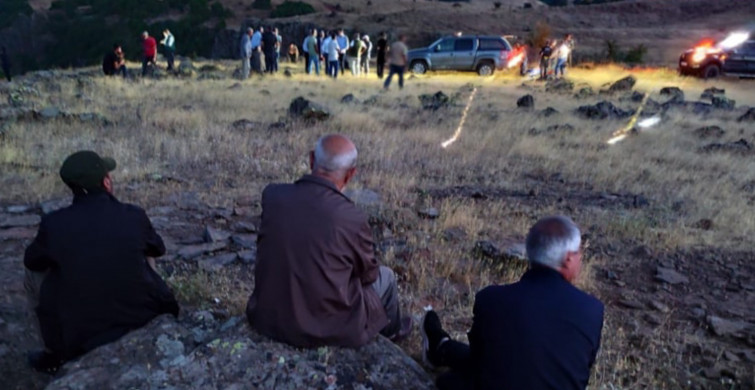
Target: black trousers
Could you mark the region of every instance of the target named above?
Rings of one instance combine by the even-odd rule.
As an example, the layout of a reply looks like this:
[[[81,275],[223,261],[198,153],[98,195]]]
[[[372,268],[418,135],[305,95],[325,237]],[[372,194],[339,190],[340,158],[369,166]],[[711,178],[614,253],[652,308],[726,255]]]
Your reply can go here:
[[[305,71],[308,75],[310,66],[309,63],[309,54],[308,52],[304,52],[305,64]]]
[[[382,56],[378,55],[377,59],[376,70],[377,75],[379,79],[383,78],[385,63],[385,59],[384,55]]]
[[[471,370],[471,366],[470,349],[468,345],[458,341],[453,340],[449,340],[442,344],[439,351],[440,359],[439,365],[448,367],[451,369],[437,377],[436,384],[439,390],[465,390],[472,389],[474,385]]]
[[[338,54],[340,70],[342,75],[344,75],[345,70],[348,66],[348,64],[345,58],[345,53],[339,52]]]
[[[265,52],[265,71],[268,73],[272,73],[276,70],[275,69],[276,56],[274,51],[269,51],[271,52]]]
[[[165,54],[167,62],[167,71],[170,71],[174,69],[174,63],[175,55],[174,50],[170,49],[166,49]]]

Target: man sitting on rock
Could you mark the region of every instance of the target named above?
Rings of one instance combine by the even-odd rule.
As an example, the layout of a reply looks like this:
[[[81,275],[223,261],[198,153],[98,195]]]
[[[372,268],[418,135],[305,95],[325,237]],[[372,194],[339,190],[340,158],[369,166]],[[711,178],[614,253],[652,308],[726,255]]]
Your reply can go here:
[[[299,347],[335,346],[358,347],[368,343],[379,333],[394,339],[405,337],[411,330],[411,317],[400,317],[396,278],[390,269],[379,265],[373,253],[374,248],[371,230],[366,217],[341,191],[356,173],[357,149],[349,139],[341,135],[327,135],[318,140],[314,151],[309,154],[312,173],[291,184],[271,184],[262,193],[262,218],[257,247],[258,259],[255,271],[255,287],[247,306],[249,323],[261,333],[274,339]]]
[[[39,371],[54,373],[62,363],[102,345],[116,340],[130,331],[139,328],[160,314],[169,313],[178,316],[179,307],[171,291],[154,269],[154,258],[164,254],[165,247],[161,238],[154,230],[145,212],[136,206],[119,202],[113,195],[113,183],[110,173],[115,167],[115,160],[102,157],[91,151],[79,151],[66,158],[60,170],[60,176],[73,192],[73,204],[43,217],[36,237],[26,250],[24,262],[28,272],[25,283],[31,306],[35,308],[46,350],[29,356],[29,363]]]
[[[477,293],[473,311],[474,315],[472,327],[468,334],[469,345],[452,340],[443,329],[436,313],[429,310],[422,324],[423,354],[427,362],[435,366],[449,366],[452,370],[437,378],[438,389],[541,389],[582,390],[586,388],[592,367],[599,347],[602,329],[604,308],[600,301],[571,285],[581,272],[580,230],[568,217],[557,216],[541,219],[531,229],[525,242],[530,268],[518,283],[489,286]]]

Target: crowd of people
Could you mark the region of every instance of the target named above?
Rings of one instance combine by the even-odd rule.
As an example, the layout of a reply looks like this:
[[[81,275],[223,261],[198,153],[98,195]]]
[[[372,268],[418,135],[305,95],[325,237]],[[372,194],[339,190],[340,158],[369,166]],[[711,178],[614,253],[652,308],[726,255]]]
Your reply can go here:
[[[571,58],[575,43],[572,34],[566,34],[563,40],[547,40],[541,48],[539,55],[540,61],[540,78],[544,80],[552,73],[555,78],[564,77],[567,66],[571,66]]]
[[[112,50],[105,55],[103,59],[102,66],[103,73],[109,76],[120,75],[125,78],[128,77],[128,70],[126,64],[124,51],[120,42],[113,45]],[[150,36],[149,32],[145,31],[141,34],[142,52],[142,66],[141,75],[145,76],[153,71],[156,66],[157,46],[158,44],[154,37]],[[167,64],[167,71],[173,71],[176,47],[175,44],[175,38],[169,29],[163,29],[163,39],[159,42],[164,48],[164,54]]]
[[[344,135],[332,134],[319,138],[309,156],[311,172],[293,183],[268,185],[261,193],[262,220],[259,228],[254,288],[245,310],[251,328],[277,341],[304,348],[328,346],[356,348],[372,342],[379,333],[395,341],[408,337],[414,327],[412,317],[402,314],[396,273],[379,262],[367,216],[342,192],[356,175],[358,154],[355,144]],[[23,260],[27,270],[25,285],[45,348],[29,355],[29,364],[38,371],[53,373],[65,362],[119,338],[164,313],[177,315],[180,308],[169,287],[156,271],[155,258],[166,253],[165,245],[142,208],[121,202],[114,196],[114,160],[90,151],[78,151],[65,159],[58,174],[74,195],[72,205],[44,216],[36,236],[27,249]],[[435,311],[427,311],[420,325],[423,356],[432,366],[448,366],[452,369],[436,379],[439,389],[585,389],[600,345],[604,307],[599,300],[573,286],[582,265],[581,234],[576,224],[566,216],[544,217],[532,226],[525,241],[530,268],[516,284],[488,286],[476,294],[468,345],[452,339]]]

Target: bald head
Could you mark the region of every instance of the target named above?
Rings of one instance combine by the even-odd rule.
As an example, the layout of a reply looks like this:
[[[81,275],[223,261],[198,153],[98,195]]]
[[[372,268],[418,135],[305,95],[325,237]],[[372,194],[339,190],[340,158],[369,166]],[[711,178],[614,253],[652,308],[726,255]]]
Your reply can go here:
[[[344,175],[350,169],[355,167],[358,155],[356,147],[351,140],[344,136],[336,134],[322,136],[317,142],[314,151],[313,172],[321,172],[339,176]]]
[[[540,264],[548,267],[557,269],[561,267],[566,258],[569,253],[578,252],[580,247],[581,239],[580,231],[576,225],[570,218],[563,216],[553,216],[540,219],[530,230],[526,239],[526,246],[527,256],[530,262]]]

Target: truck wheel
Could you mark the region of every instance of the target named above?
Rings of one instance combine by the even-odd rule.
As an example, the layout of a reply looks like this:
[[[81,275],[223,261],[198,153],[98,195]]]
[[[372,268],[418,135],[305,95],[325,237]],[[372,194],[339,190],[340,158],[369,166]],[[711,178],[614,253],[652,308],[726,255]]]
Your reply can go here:
[[[711,64],[704,68],[702,75],[704,79],[708,79],[715,78],[719,77],[721,72],[719,66],[714,64]]]
[[[481,76],[489,76],[493,74],[495,69],[493,64],[486,62],[478,65],[477,69],[477,73]]]
[[[412,73],[417,74],[424,74],[427,72],[428,68],[427,64],[423,61],[414,61],[411,65],[411,69]]]

